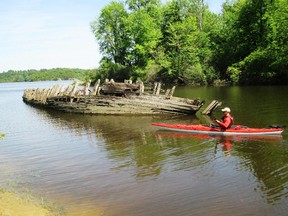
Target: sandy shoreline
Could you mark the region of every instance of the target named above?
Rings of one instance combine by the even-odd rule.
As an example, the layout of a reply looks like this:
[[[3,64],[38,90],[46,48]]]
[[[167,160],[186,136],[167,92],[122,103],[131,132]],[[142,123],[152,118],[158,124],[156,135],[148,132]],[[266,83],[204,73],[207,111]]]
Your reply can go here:
[[[15,193],[6,191],[0,189],[0,215],[11,216],[24,216],[22,215],[29,216],[48,216],[57,215],[46,208],[45,207],[40,205],[38,201],[34,198],[29,198],[26,199]]]

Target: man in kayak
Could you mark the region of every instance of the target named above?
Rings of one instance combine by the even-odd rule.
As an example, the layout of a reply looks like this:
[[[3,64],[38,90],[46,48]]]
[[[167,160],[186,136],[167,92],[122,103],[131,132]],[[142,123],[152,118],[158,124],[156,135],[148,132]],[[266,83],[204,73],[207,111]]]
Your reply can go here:
[[[220,111],[222,111],[224,115],[221,119],[221,121],[215,119],[214,121],[223,129],[228,129],[234,124],[234,120],[230,113],[231,112],[230,108],[226,107],[225,108]]]

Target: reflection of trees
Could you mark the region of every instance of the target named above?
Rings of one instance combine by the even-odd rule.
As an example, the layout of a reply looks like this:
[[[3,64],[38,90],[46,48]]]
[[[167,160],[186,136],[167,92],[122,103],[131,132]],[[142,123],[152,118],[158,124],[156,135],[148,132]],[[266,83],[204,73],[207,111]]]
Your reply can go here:
[[[133,116],[102,116],[79,115],[63,113],[51,111],[37,110],[38,114],[42,115],[57,128],[81,136],[90,137],[90,143],[95,147],[100,148],[107,152],[107,156],[112,162],[115,170],[125,169],[138,179],[142,179],[147,176],[159,176],[163,171],[168,172],[172,171],[199,169],[215,159],[214,156],[215,145],[219,144],[223,144],[223,152],[232,147],[231,155],[239,157],[239,162],[244,170],[248,170],[257,178],[260,183],[260,189],[266,194],[268,203],[273,203],[288,196],[287,186],[288,182],[288,167],[287,163],[288,159],[287,150],[284,145],[281,145],[281,137],[231,137],[203,136],[192,136],[188,134],[163,133],[156,130],[151,126],[151,122],[164,122],[175,123],[179,122],[192,123],[200,123],[196,117],[188,117],[176,118],[144,116],[145,117]],[[228,149],[226,144],[229,141],[231,145]]]
[[[288,184],[288,163],[287,165],[288,158],[287,151],[283,151],[282,146],[283,145],[279,145],[282,139],[282,136],[248,136],[244,137],[238,136],[233,137],[222,137],[219,141],[224,144],[223,150],[227,150],[235,146],[237,153],[240,157],[244,158],[242,165],[247,169],[252,170],[254,175],[260,183],[260,189],[266,194],[268,203],[274,203],[282,199],[288,197],[288,192],[287,188]]]
[[[280,145],[283,136],[212,136],[206,135],[184,134],[171,133],[162,133],[160,137],[168,137],[176,141],[180,137],[187,140],[190,138],[195,139],[202,140],[202,143],[209,141],[217,145],[221,144],[224,155],[227,155],[232,148],[234,149],[233,154],[240,156],[241,160],[240,161],[245,170],[251,170],[252,174],[257,178],[261,185],[260,189],[266,194],[268,203],[274,203],[281,199],[288,197],[288,192],[287,188],[288,184],[288,165],[287,163],[288,159],[287,150],[282,151],[284,146]],[[196,151],[199,157],[199,165],[208,161],[202,160],[206,153],[210,150],[194,144],[194,148],[200,148],[191,152],[191,157]],[[186,144],[182,144],[181,147],[184,153],[180,154],[180,157],[185,154],[190,153],[184,150]],[[185,169],[185,163],[181,162],[181,169]]]
[[[242,164],[246,167],[251,165],[250,169],[254,171],[254,174],[260,183],[260,189],[266,194],[268,203],[274,203],[282,199],[288,197],[288,189],[287,191],[288,183],[288,163],[287,165],[288,158],[287,151],[283,151],[283,146],[278,144],[280,144],[278,139],[273,141],[263,139],[263,142],[258,142],[252,141],[244,145],[237,145],[237,150],[239,153],[245,160],[247,162],[247,158],[250,162]]]
[[[174,170],[187,169],[207,163],[208,159],[202,156],[206,150],[207,146],[200,145],[196,147],[192,145],[200,141],[196,139],[168,139],[155,136],[156,129],[151,126],[151,122],[160,121],[194,123],[200,123],[196,117],[178,117],[172,116],[168,117],[150,116],[116,116],[94,115],[85,115],[62,113],[51,110],[37,110],[38,114],[42,115],[48,121],[53,123],[52,125],[62,130],[71,132],[80,136],[88,136],[91,146],[103,148],[108,154],[108,158],[114,161],[116,165],[115,170],[128,168],[129,169],[134,169],[135,177],[140,178],[147,176],[158,176],[161,172],[167,163],[173,164],[172,166]],[[193,159],[191,164],[191,157]]]

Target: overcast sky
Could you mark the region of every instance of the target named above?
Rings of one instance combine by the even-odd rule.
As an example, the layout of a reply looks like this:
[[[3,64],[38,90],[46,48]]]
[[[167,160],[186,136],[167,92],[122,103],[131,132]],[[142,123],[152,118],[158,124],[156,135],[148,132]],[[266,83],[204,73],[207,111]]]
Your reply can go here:
[[[0,72],[11,70],[44,69],[57,68],[73,68],[90,69],[98,67],[100,58],[101,58],[95,38],[90,29],[90,23],[98,17],[101,9],[112,0],[0,0]],[[221,11],[221,5],[226,0],[205,0],[211,11],[218,13]]]

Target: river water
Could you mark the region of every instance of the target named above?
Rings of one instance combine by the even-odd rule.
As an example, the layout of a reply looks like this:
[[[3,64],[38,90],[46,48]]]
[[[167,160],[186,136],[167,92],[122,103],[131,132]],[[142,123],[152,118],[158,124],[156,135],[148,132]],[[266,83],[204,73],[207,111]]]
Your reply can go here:
[[[33,83],[0,83],[0,118],[1,122],[0,133],[6,136],[0,140],[0,187],[26,192],[42,199],[67,215],[95,216],[99,215],[112,216],[120,215],[131,216],[173,216],[204,215],[208,216],[287,215],[288,209],[288,134],[285,130],[282,136],[256,137],[226,137],[187,135],[161,132],[151,126],[151,122],[184,123],[205,123],[209,120],[199,112],[196,116],[169,117],[153,116],[98,116],[70,114],[36,108],[26,104],[21,100],[24,88],[46,87],[58,84],[58,82],[37,82]],[[272,124],[288,125],[288,101],[286,97],[288,86],[256,87],[177,87],[174,95],[192,99],[199,97],[206,100],[205,108],[214,98],[222,102],[222,107],[229,106],[237,124],[246,125],[253,127],[266,127]],[[221,118],[221,111],[217,110],[214,114],[217,118]]]

